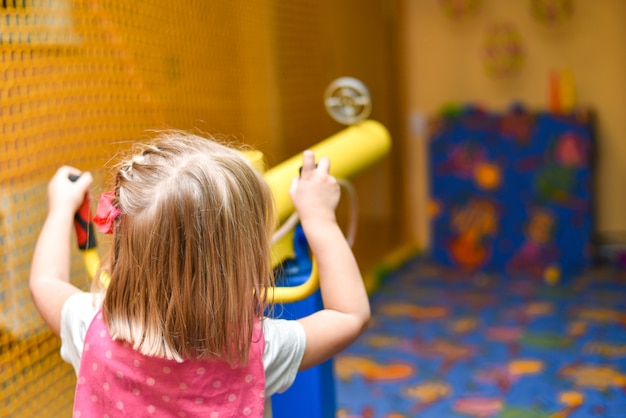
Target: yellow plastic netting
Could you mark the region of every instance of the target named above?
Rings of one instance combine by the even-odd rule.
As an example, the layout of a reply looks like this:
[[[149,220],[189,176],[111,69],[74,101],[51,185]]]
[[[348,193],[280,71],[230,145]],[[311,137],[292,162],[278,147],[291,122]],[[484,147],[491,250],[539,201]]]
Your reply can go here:
[[[61,163],[92,171],[95,177],[94,194],[103,191],[107,177],[106,164],[133,141],[149,136],[148,130],[158,128],[196,129],[213,133],[234,134],[237,139],[263,150],[271,166],[342,128],[327,116],[322,101],[324,89],[333,78],[348,75],[363,79],[376,97],[375,117],[384,122],[389,101],[385,41],[380,35],[386,24],[384,1],[258,0],[121,1],[77,0],[4,0],[0,5],[0,305],[0,417],[70,417],[75,379],[73,370],[59,358],[59,341],[42,322],[31,301],[27,283],[32,250],[47,211],[46,187],[49,179]],[[86,289],[89,283],[77,249],[72,264],[74,283]]]

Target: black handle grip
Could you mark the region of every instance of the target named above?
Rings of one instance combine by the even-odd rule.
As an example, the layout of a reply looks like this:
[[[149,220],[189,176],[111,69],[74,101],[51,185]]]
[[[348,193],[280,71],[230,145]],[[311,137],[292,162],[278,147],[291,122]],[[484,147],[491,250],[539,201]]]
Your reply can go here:
[[[90,200],[86,195],[84,200],[74,217],[74,223],[79,249],[84,250],[96,248],[97,244],[96,242],[93,223],[91,219]],[[75,181],[80,177],[76,175],[70,175],[69,178],[71,181]]]

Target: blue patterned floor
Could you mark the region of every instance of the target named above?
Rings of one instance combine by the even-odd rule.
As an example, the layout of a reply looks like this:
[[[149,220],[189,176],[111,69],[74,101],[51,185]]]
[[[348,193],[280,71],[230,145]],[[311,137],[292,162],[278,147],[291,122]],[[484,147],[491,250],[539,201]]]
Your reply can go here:
[[[538,279],[497,277],[484,274],[465,275],[413,260],[388,276],[372,298],[373,320],[369,329],[359,340],[335,360],[337,388],[338,417],[388,418],[409,417],[438,418],[540,418],[626,417],[626,272],[595,271],[556,285],[549,285]]]

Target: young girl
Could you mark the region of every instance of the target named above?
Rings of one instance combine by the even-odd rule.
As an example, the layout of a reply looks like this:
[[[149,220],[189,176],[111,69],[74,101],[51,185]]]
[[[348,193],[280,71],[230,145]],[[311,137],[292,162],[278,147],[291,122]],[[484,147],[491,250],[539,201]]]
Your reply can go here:
[[[216,141],[181,132],[167,132],[145,145],[116,172],[114,190],[101,196],[95,221],[103,232],[113,233],[111,253],[106,265],[111,281],[103,295],[82,292],[69,281],[73,216],[85,198],[93,179],[90,173],[66,166],[60,168],[48,184],[49,212],[37,242],[32,262],[30,287],[35,304],[44,320],[62,340],[61,356],[74,367],[78,375],[74,405],[74,417],[152,416],[157,417],[270,417],[269,397],[290,387],[297,372],[322,363],[342,350],[358,337],[368,322],[370,309],[359,268],[334,216],[340,193],[336,180],[329,173],[329,159],[321,158],[316,166],[314,153],[305,150],[301,175],[296,173],[289,192],[318,265],[324,309],[297,321],[264,318],[267,301],[264,290],[274,283],[270,258],[270,238],[275,222],[271,192],[263,178],[239,152]],[[73,183],[70,176],[80,176]]]

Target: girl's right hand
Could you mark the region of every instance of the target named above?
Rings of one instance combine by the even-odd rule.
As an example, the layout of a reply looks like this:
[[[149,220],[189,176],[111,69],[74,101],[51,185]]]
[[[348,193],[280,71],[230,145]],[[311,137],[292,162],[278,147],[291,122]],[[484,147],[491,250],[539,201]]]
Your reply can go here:
[[[62,166],[57,171],[48,184],[48,190],[49,212],[53,212],[62,210],[74,213],[78,210],[88,193],[93,180],[92,175],[88,172],[82,172],[76,168],[68,166]],[[78,176],[77,180],[73,182],[70,180],[70,176]]]
[[[50,326],[56,335],[60,335],[61,319],[61,314],[64,304],[71,295],[82,291],[70,282],[71,260],[71,226],[76,212],[86,197],[93,180],[89,172],[82,173],[74,167],[62,166],[57,171],[48,184],[48,214],[38,238],[32,260],[29,282],[29,286],[35,305],[46,323]],[[70,176],[79,176],[75,183],[70,180]]]
[[[302,223],[318,220],[336,222],[335,210],[339,202],[340,196],[340,188],[335,178],[329,174],[330,163],[327,157],[321,158],[317,165],[315,163],[315,155],[311,150],[303,151],[303,163],[300,177],[294,178],[291,184],[290,191],[290,195]]]

